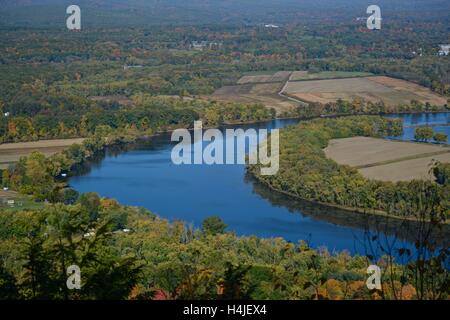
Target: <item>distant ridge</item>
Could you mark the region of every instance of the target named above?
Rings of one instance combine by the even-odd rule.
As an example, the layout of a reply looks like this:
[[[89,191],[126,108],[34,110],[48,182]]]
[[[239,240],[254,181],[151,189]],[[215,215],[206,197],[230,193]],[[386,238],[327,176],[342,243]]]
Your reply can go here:
[[[280,25],[291,23],[303,23],[307,24],[318,23],[314,17],[325,12],[331,17],[340,18],[344,21],[352,21],[355,17],[364,15],[367,7],[367,0],[217,0],[76,0],[0,0],[0,26],[15,27],[60,27],[64,17],[66,7],[75,3],[81,7],[85,26],[96,26],[100,27],[115,26],[187,25],[218,24],[229,23],[247,25],[269,24]],[[444,0],[378,0],[377,4],[383,8],[383,13],[411,10],[415,10],[419,15],[421,8],[441,12],[444,19],[449,17],[447,13],[450,9],[450,1]]]

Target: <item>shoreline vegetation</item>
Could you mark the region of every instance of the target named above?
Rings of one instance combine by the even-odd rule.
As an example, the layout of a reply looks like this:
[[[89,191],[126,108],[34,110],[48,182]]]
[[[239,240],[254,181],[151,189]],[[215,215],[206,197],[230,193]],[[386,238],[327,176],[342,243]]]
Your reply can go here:
[[[256,237],[237,236],[232,232],[226,232],[227,225],[218,217],[206,218],[200,230],[180,221],[171,222],[160,218],[143,208],[122,206],[114,199],[103,199],[93,192],[80,195],[55,181],[54,177],[71,169],[110,145],[130,142],[143,136],[139,134],[129,136],[100,126],[94,135],[85,139],[81,145],[73,145],[66,150],[49,158],[37,153],[21,160],[12,172],[3,171],[3,180],[29,194],[53,202],[40,208],[32,208],[16,211],[2,209],[0,217],[0,255],[4,263],[0,266],[0,297],[10,299],[128,299],[135,300],[158,299],[166,300],[179,299],[415,299],[447,299],[445,263],[448,254],[444,249],[433,256],[417,256],[407,248],[399,248],[399,253],[383,249],[378,255],[368,250],[365,256],[357,255],[351,256],[347,252],[331,253],[324,249],[313,249],[304,241],[294,244],[279,238],[264,239]],[[67,263],[79,265],[83,272],[83,288],[76,292],[65,289]],[[366,287],[367,267],[374,262],[384,270],[382,277],[382,289],[370,290]],[[358,116],[354,118],[371,119],[378,124],[391,123],[390,131],[402,124],[397,121],[374,116]],[[417,245],[420,252],[434,244],[422,239]],[[333,119],[317,119],[312,121],[344,121],[348,117]],[[422,282],[429,279],[434,281],[423,286]]]
[[[449,186],[448,178],[449,164],[435,164],[434,170],[435,182],[417,180],[393,183],[368,179],[363,177],[356,169],[346,165],[340,165],[331,159],[327,158],[324,151],[331,139],[345,138],[357,136],[377,137],[398,135],[402,129],[402,124],[396,119],[390,119],[374,116],[354,116],[345,118],[323,119],[317,119],[300,123],[285,129],[281,131],[280,142],[280,172],[274,176],[263,176],[259,174],[259,165],[253,165],[247,166],[247,170],[261,183],[271,189],[291,197],[360,213],[366,213],[416,221],[425,217],[415,215],[414,210],[419,211],[420,204],[428,198],[433,202],[433,207],[425,221],[449,224],[448,190]]]
[[[344,206],[336,204],[329,203],[317,201],[301,198],[295,194],[275,188],[266,181],[265,181],[258,176],[252,174],[256,181],[268,189],[289,197],[295,199],[308,202],[312,204],[318,204],[326,207],[340,209],[346,211],[363,215],[374,215],[374,216],[390,218],[403,221],[422,222],[423,219],[415,217],[403,217],[392,215],[390,215],[386,212],[380,210],[368,209],[353,207]],[[440,223],[450,226],[450,218],[448,218],[444,221]],[[427,223],[433,222],[429,220],[426,220]]]
[[[171,222],[156,216],[146,209],[123,206],[111,199],[101,199],[93,192],[81,196],[77,202],[69,205],[54,204],[38,209],[15,212],[2,210],[0,217],[0,253],[3,263],[0,267],[0,297],[8,299],[128,299],[132,300],[215,299],[413,299],[423,293],[426,298],[446,299],[448,294],[443,287],[446,279],[438,273],[433,287],[420,288],[415,282],[402,283],[403,267],[394,263],[387,257],[350,256],[347,252],[331,253],[324,249],[313,249],[304,241],[294,244],[280,238],[264,239],[251,236],[238,236],[225,230],[227,226],[217,217],[206,218],[200,230],[179,221]],[[379,290],[369,290],[366,286],[367,268],[374,259],[383,270],[391,270],[382,274],[383,287]],[[67,264],[77,264],[83,271],[82,290],[68,290],[65,284],[67,279],[66,268]],[[425,261],[427,277],[439,271],[439,256],[434,259]]]
[[[89,136],[84,138],[84,141],[80,144],[73,144],[66,149],[47,157],[43,155],[38,151],[28,156],[21,158],[16,165],[7,169],[1,170],[1,183],[4,188],[11,188],[21,193],[31,195],[36,199],[41,201],[45,199],[51,202],[64,199],[64,194],[68,189],[70,196],[75,192],[60,182],[56,181],[61,174],[70,175],[73,168],[77,167],[90,158],[95,156],[99,152],[110,146],[133,143],[141,139],[145,139],[169,133],[178,128],[183,128],[179,126],[173,129],[166,129],[158,131],[148,128],[145,133],[134,126],[114,129],[106,125],[100,125],[95,128],[95,132]],[[208,119],[206,111],[201,119],[207,122],[205,129],[249,124],[281,119],[297,119],[303,122],[304,121],[343,119],[354,117],[377,116],[371,114],[365,115],[345,114],[322,114],[318,116],[302,117],[303,116],[279,117],[275,117],[274,112],[261,105],[250,104],[257,113],[264,114],[264,119],[254,119],[243,121],[236,120],[225,122],[222,117],[213,116]],[[58,195],[51,195],[46,186],[44,194],[40,194],[31,186],[22,186],[29,184],[23,180],[28,180],[24,175],[26,164],[28,160],[32,156],[38,160],[39,166],[50,167],[50,176],[46,178],[47,182],[53,179],[52,187],[57,189],[57,193],[63,193]],[[345,209],[345,210],[359,212],[370,212],[373,214],[382,215],[386,213],[381,210],[372,210],[368,208],[364,209],[348,206],[335,204],[313,200],[313,202],[319,203]],[[254,178],[276,191],[280,191],[256,174]],[[241,104],[229,103],[219,104],[219,108],[227,105],[231,105],[238,110],[243,110]],[[186,124],[184,128],[191,129],[192,124]],[[450,112],[450,111],[431,111],[428,113],[443,112]],[[288,192],[285,195],[292,196],[296,195]],[[17,165],[22,166],[19,170],[15,169]],[[165,98],[170,101],[174,98]],[[309,201],[310,199],[302,198]],[[215,125],[211,123],[215,121]]]

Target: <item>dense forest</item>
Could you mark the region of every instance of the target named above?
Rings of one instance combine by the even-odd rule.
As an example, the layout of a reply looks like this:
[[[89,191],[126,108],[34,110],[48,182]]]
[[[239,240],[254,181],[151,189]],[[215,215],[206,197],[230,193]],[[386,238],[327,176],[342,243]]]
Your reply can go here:
[[[221,123],[270,119],[273,115],[273,109],[269,113],[256,106],[247,104],[231,105],[214,101],[208,95],[223,86],[233,84],[246,72],[287,70],[332,71],[362,71],[410,80],[426,86],[443,95],[449,95],[448,58],[437,56],[438,45],[447,39],[446,20],[434,12],[435,20],[415,17],[414,23],[402,17],[388,22],[382,33],[365,33],[358,21],[324,20],[326,16],[320,16],[311,26],[291,23],[280,28],[270,29],[257,25],[238,26],[230,25],[157,26],[147,29],[143,27],[122,29],[90,28],[81,32],[72,32],[56,29],[35,29],[2,27],[0,39],[0,133],[2,142],[86,136],[99,125],[107,125],[112,128],[135,127],[149,127],[156,132],[192,124],[193,120],[201,118],[213,125]],[[374,114],[387,112],[426,111],[442,110],[443,106],[423,105],[417,102],[393,108],[379,103],[366,103],[359,101],[337,101],[336,103],[303,105],[281,116],[315,117],[324,114]],[[192,49],[192,43],[196,41],[205,41],[219,45],[200,50]]]
[[[155,95],[187,95],[191,96],[208,95],[225,84],[234,84],[244,73],[254,71],[302,70],[317,71],[357,71],[389,76],[414,81],[444,95],[449,95],[449,70],[448,57],[438,55],[439,45],[448,42],[448,16],[442,14],[449,5],[442,1],[427,2],[428,10],[420,11],[422,4],[414,2],[413,9],[403,14],[400,3],[395,9],[386,0],[384,5],[389,8],[382,32],[367,32],[363,21],[355,19],[365,14],[365,3],[352,8],[349,1],[339,6],[323,3],[306,10],[307,4],[299,2],[299,12],[301,20],[286,18],[287,10],[274,17],[267,18],[274,22],[278,21],[279,28],[266,28],[260,23],[237,24],[224,22],[212,24],[199,19],[197,23],[174,26],[154,25],[150,22],[133,27],[121,27],[120,23],[116,25],[88,26],[80,32],[70,32],[64,29],[64,14],[59,28],[33,27],[32,23],[14,27],[6,23],[0,26],[0,104],[5,112],[34,114],[45,105],[59,106],[62,102],[53,100],[119,95],[130,98],[144,94]],[[197,51],[191,44],[203,41],[214,45]],[[0,14],[6,15],[16,7],[12,4],[0,10]],[[25,13],[31,14],[26,5],[23,9],[19,2],[18,7]],[[127,12],[128,20],[134,20],[132,13]],[[228,3],[223,5],[230,8],[237,4]],[[212,5],[217,6],[220,1],[214,1]],[[43,97],[49,96],[47,102]]]
[[[33,106],[26,104],[20,103],[9,116],[0,118],[0,132],[2,142],[32,141],[42,139],[81,137],[87,137],[95,133],[98,127],[107,127],[112,130],[136,132],[140,131],[144,135],[161,132],[178,128],[191,128],[196,120],[202,120],[206,126],[216,126],[232,123],[269,120],[275,118],[275,111],[258,104],[222,103],[213,101],[195,100],[170,97],[154,97],[146,95],[132,97],[137,105],[132,107],[121,107],[117,102],[105,101],[91,101],[79,97],[49,96],[43,96],[42,100]]]
[[[200,230],[181,222],[169,222],[161,219],[146,210],[132,207],[123,207],[113,200],[99,198],[95,193],[82,194],[73,205],[47,205],[41,209],[20,211],[2,210],[0,216],[0,256],[3,262],[0,267],[0,299],[254,299],[448,299],[448,275],[442,265],[448,254],[444,251],[430,259],[419,261],[421,268],[417,270],[415,262],[407,265],[389,264],[389,259],[381,259],[378,264],[388,271],[384,273],[382,290],[369,290],[365,283],[367,266],[371,263],[367,257],[358,256],[352,257],[347,253],[331,254],[326,249],[318,250],[311,249],[306,242],[294,244],[281,239],[262,239],[255,237],[238,237],[231,232],[226,232],[226,224],[217,217],[206,218]],[[67,280],[66,268],[74,263],[81,267],[82,290],[68,290],[65,284]]]
[[[320,2],[315,6],[293,1],[285,4],[284,11],[269,19],[273,22],[285,19],[277,28],[265,28],[262,20],[243,24],[227,22],[209,23],[205,20],[173,26],[141,23],[133,27],[119,24],[125,20],[115,19],[116,23],[90,24],[90,14],[99,10],[104,3],[80,3],[85,6],[87,26],[79,32],[64,30],[64,15],[58,19],[43,14],[33,15],[54,22],[61,22],[61,28],[42,25],[32,19],[30,23],[11,24],[11,15],[21,10],[25,19],[37,10],[45,10],[55,5],[55,1],[48,1],[36,7],[29,3],[6,2],[0,14],[5,17],[0,25],[0,135],[3,142],[85,136],[94,131],[97,125],[107,125],[112,128],[135,127],[150,127],[154,132],[193,124],[191,120],[209,117],[210,125],[226,122],[264,120],[272,117],[273,109],[268,113],[255,106],[247,104],[231,105],[216,102],[209,95],[222,86],[234,84],[242,75],[252,72],[289,70],[328,71],[359,71],[405,79],[421,84],[445,96],[450,95],[448,57],[438,55],[439,45],[448,41],[448,17],[442,14],[442,2],[429,3],[427,13],[411,11],[406,15],[397,7],[385,3],[388,17],[381,32],[368,32],[356,17],[365,13],[363,2],[354,8],[347,1],[341,4]],[[386,107],[381,103],[366,103],[359,101],[337,101],[337,103],[301,105],[281,116],[315,117],[324,114],[371,114],[395,112],[443,110],[444,106],[423,105],[414,100],[408,105]],[[120,12],[130,20],[137,9],[154,13],[164,7],[157,3],[137,1],[112,7],[112,11]],[[226,12],[240,5],[232,2],[223,5],[213,0],[210,5],[220,8],[217,12]],[[267,16],[256,17],[251,4],[242,4],[241,16],[248,12],[257,20]],[[287,16],[291,5],[305,20]],[[196,42],[205,42],[209,45],[198,50],[192,46]],[[190,3],[194,12],[201,3]],[[421,3],[415,3],[413,7],[421,9]]]

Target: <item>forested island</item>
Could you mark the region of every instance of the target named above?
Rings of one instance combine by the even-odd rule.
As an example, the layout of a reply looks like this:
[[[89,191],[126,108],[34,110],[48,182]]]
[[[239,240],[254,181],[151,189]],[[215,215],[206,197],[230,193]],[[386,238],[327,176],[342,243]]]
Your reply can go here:
[[[428,221],[443,222],[448,222],[450,210],[449,205],[449,179],[448,175],[450,168],[448,163],[436,163],[432,170],[436,181],[426,181],[416,180],[394,183],[367,179],[355,169],[348,166],[339,165],[331,159],[327,158],[323,150],[328,146],[330,140],[361,136],[378,137],[395,136],[401,133],[402,125],[400,121],[373,116],[358,116],[333,119],[319,119],[302,123],[284,130],[280,139],[280,170],[278,174],[273,176],[260,176],[258,166],[250,166],[248,170],[261,181],[273,189],[302,199],[343,207],[369,213],[386,214],[401,218],[418,218],[426,212]]]

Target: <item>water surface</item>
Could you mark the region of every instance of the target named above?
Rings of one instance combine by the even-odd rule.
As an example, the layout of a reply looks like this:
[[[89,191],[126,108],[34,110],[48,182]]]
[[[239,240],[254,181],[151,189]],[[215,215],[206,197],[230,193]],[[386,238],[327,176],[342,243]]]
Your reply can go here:
[[[450,112],[446,113],[429,113],[407,114],[393,114],[386,117],[393,118],[403,118],[404,128],[403,135],[400,137],[395,137],[395,139],[399,139],[407,141],[411,141],[414,140],[414,132],[417,127],[426,126],[431,126],[435,133],[446,133],[448,138],[447,143],[450,143]]]
[[[255,235],[261,237],[280,237],[296,243],[300,240],[306,240],[314,247],[326,246],[329,251],[347,250],[353,253],[367,254],[367,244],[366,221],[359,214],[341,211],[291,199],[268,190],[247,176],[243,165],[189,165],[175,166],[171,160],[171,152],[175,143],[170,142],[170,135],[163,135],[127,147],[127,152],[110,149],[104,158],[87,164],[79,175],[70,179],[70,185],[80,192],[98,192],[101,196],[114,198],[125,204],[145,207],[162,217],[172,220],[182,220],[199,227],[206,217],[214,215],[221,216],[230,229],[240,235]],[[405,125],[419,125],[426,123],[448,121],[448,114],[424,116],[400,115],[405,121]],[[276,120],[270,122],[239,127],[245,128],[280,128],[297,122],[297,120]],[[396,230],[391,227],[387,229],[383,227],[378,228],[381,233],[386,236],[384,241],[394,242],[394,238],[389,235]],[[411,242],[404,240],[397,240],[396,245],[411,247]],[[402,236],[407,239],[410,232],[404,232]],[[402,139],[409,139],[406,132]],[[370,217],[370,224],[377,220]]]

